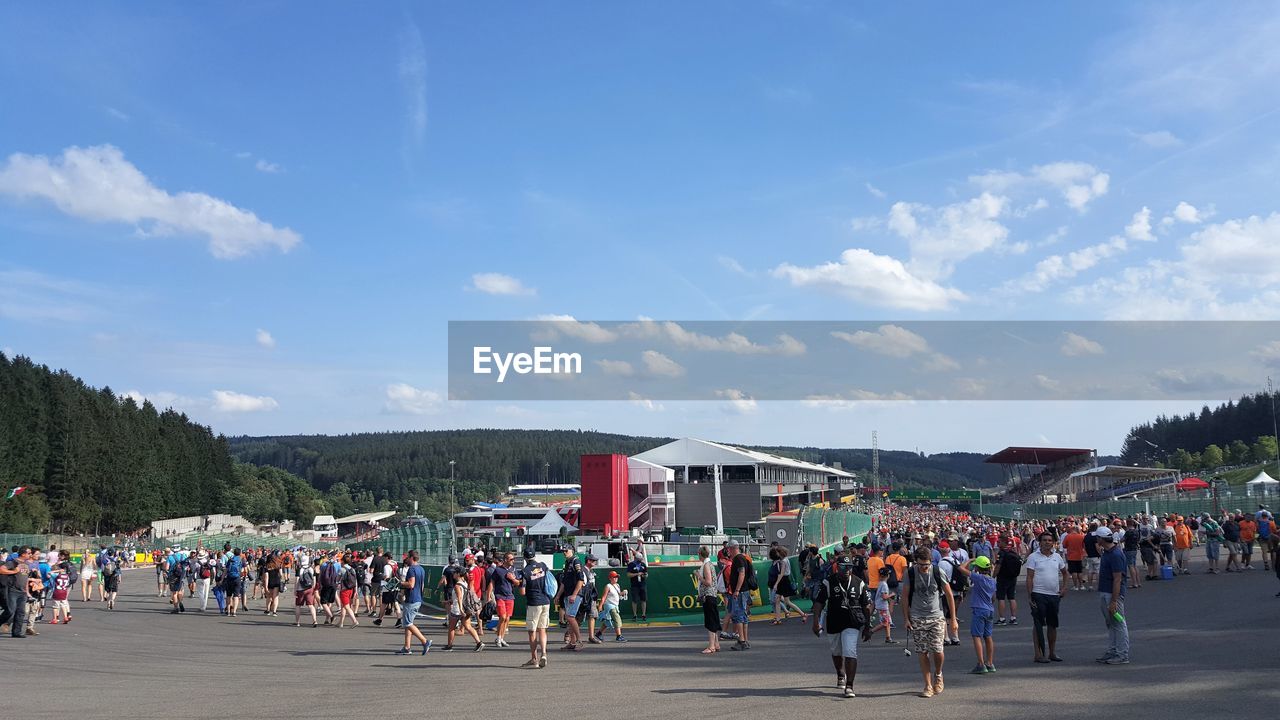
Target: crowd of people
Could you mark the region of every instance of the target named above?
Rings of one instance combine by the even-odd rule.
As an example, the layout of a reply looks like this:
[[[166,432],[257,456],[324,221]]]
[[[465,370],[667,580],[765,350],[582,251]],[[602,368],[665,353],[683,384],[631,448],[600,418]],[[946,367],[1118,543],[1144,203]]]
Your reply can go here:
[[[898,645],[899,618],[908,641],[903,653],[916,656],[923,681],[922,697],[931,697],[945,690],[945,647],[961,645],[960,623],[967,623],[975,657],[974,675],[997,673],[994,627],[1019,625],[1019,595],[1032,616],[1032,661],[1047,664],[1063,661],[1057,652],[1060,603],[1072,592],[1096,592],[1108,639],[1099,664],[1129,664],[1131,649],[1125,612],[1125,595],[1152,579],[1193,572],[1189,550],[1203,545],[1207,574],[1249,572],[1260,554],[1262,567],[1280,574],[1280,534],[1268,509],[1198,516],[1064,517],[1053,520],[1002,521],[961,512],[887,505],[875,510],[872,530],[861,543],[846,540],[823,553],[812,543],[800,550],[795,572],[787,549],[775,543],[768,548],[768,576],[761,581],[747,549],[728,539],[716,553],[704,545],[692,575],[708,636],[702,654],[717,654],[726,640],[733,651],[750,651],[750,619],[754,592],[772,602],[774,624],[786,623],[793,613],[817,635],[826,635],[840,690],[853,698],[859,646],[882,634],[885,645]],[[398,654],[427,653],[436,645],[424,632],[422,609],[430,591],[418,554],[309,549],[232,548],[229,543],[220,548],[174,546],[152,553],[157,595],[166,598],[172,615],[195,611],[235,618],[248,611],[278,617],[281,598],[293,593],[293,626],[352,628],[391,622],[404,634]],[[630,609],[630,623],[647,623],[647,563],[640,547],[605,572],[596,573],[599,559],[566,546],[560,571],[538,560],[530,545],[518,563],[515,553],[475,547],[449,559],[434,586],[444,613],[442,651],[454,651],[456,642],[470,642],[472,651],[512,647],[508,639],[517,594],[524,596],[529,669],[547,667],[548,630],[554,621],[563,632],[562,651],[577,652],[592,644],[625,643],[623,608]],[[16,638],[40,635],[37,625],[72,623],[71,599],[77,585],[83,604],[96,598],[108,611],[116,608],[125,558],[119,549],[102,548],[75,561],[66,550],[13,547],[0,566],[0,632]],[[794,603],[797,597],[813,601],[811,613]]]

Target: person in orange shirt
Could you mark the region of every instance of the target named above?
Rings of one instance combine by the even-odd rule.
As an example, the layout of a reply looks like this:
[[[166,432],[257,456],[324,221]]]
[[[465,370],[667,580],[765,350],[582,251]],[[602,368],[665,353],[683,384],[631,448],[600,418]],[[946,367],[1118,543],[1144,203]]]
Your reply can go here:
[[[1074,590],[1087,590],[1083,578],[1083,562],[1085,554],[1085,536],[1078,526],[1073,525],[1067,534],[1062,540],[1062,546],[1066,553],[1066,559]]]
[[[1175,554],[1177,569],[1180,574],[1190,574],[1187,560],[1193,539],[1193,532],[1186,526],[1184,518],[1178,517],[1174,529],[1175,536],[1174,540]]]
[[[1257,523],[1247,515],[1242,515],[1238,522],[1240,534],[1241,561],[1245,570],[1253,569],[1251,563],[1254,541],[1256,537],[1258,528]]]
[[[877,545],[873,545],[867,561],[867,585],[873,595],[878,588],[881,581],[880,574],[880,569],[884,567],[885,563],[882,557],[884,551]]]

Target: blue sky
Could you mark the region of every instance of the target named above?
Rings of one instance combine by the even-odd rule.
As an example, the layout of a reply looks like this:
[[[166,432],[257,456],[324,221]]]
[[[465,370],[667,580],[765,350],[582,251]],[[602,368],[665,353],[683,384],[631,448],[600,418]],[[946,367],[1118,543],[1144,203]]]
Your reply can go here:
[[[835,410],[738,398],[722,403],[450,403],[446,398],[446,321],[564,316],[600,320],[1276,319],[1280,298],[1280,96],[1280,11],[1273,4],[1113,3],[1080,9],[1015,3],[974,8],[905,3],[671,3],[411,5],[364,8],[327,3],[192,7],[105,3],[69,8],[6,4],[0,22],[0,346],[107,386],[175,406],[228,435],[464,427],[571,427],[764,443],[867,445],[873,428],[886,448],[991,450],[1009,443],[1084,444],[1115,451],[1130,424],[1200,403],[856,403]]]

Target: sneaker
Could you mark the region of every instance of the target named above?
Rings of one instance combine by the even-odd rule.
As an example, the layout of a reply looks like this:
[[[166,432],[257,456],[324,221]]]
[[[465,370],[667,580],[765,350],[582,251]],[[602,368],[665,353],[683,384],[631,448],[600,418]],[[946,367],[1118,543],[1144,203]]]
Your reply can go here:
[[[541,655],[538,661],[537,667],[541,669],[547,667],[548,663],[548,657],[545,655]]]
[[[444,652],[453,652],[455,648],[451,645],[447,645],[441,650]]]
[[[987,665],[985,666],[987,674],[988,673],[995,673],[996,669],[994,665]]]
[[[382,620],[380,619],[376,619],[371,622],[375,626],[381,626],[382,622]]]
[[[836,688],[842,688],[846,686],[846,680],[845,676],[841,675],[837,675]]]
[[[648,621],[647,616],[641,616],[640,621],[641,622],[647,623]]]
[[[731,650],[737,651],[746,650],[747,648],[746,644],[739,640],[732,645],[731,646]]]
[[[935,694],[940,694],[944,689],[944,680],[942,674],[939,673],[934,676],[934,688]],[[992,666],[988,666],[988,672],[992,672],[993,670]]]
[[[427,640],[422,649],[420,654],[424,655],[428,654],[433,644],[433,641]]]
[[[1015,616],[1010,619],[1008,624],[1011,625],[1016,625],[1018,624],[1018,620],[1016,616]],[[959,644],[958,642],[955,644]]]
[[[1113,656],[1105,661],[1105,664],[1110,665],[1122,665],[1131,663],[1127,657]]]
[[[977,664],[969,673],[979,675],[987,673],[985,666],[981,664]]]
[[[539,667],[539,661],[532,658],[524,663],[519,667],[526,668],[535,668]]]
[[[473,652],[479,652],[483,650],[485,646],[483,642],[477,642],[474,648]]]
[[[896,645],[900,644],[900,641],[890,639],[886,639],[884,642],[889,645]]]
[[[1003,626],[1007,624],[1008,624],[1006,619],[1005,618],[1001,618],[996,621],[995,625],[999,626]]]
[[[851,686],[845,686],[843,692],[843,697],[848,698],[853,698],[857,696]]]
[[[403,647],[394,652],[398,655],[408,655],[412,654],[411,649],[407,647]]]
[[[588,644],[603,644],[603,642],[599,637],[593,636],[588,639]]]
[[[935,693],[934,689],[930,686],[925,688],[919,695],[920,697],[925,698],[932,698]]]
[[[622,643],[626,643],[630,641],[624,636],[620,635],[615,638],[615,642]]]
[[[1111,653],[1107,653],[1097,658],[1095,658],[1095,662],[1104,664],[1115,656]]]
[[[401,628],[402,626],[402,620],[398,619],[395,624],[394,628]]]

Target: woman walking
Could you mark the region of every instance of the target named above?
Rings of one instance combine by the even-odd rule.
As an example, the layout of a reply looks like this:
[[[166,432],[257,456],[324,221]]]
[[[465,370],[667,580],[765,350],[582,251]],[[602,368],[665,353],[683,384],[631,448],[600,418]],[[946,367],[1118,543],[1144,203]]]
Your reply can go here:
[[[97,573],[95,561],[91,560],[87,552],[82,557],[80,565],[80,588],[82,596],[82,601],[87,602],[91,599]],[[98,587],[100,599],[103,596],[101,585]]]
[[[774,619],[771,624],[776,625],[782,624],[789,616],[790,610],[795,610],[799,615],[802,623],[807,620],[807,615],[791,599],[797,593],[791,581],[790,563],[787,559],[787,551],[780,547],[775,547],[769,551],[769,557],[773,562],[770,572],[774,614]]]
[[[267,562],[265,574],[266,578],[266,608],[263,613],[273,616],[278,616],[279,596],[283,588],[282,569],[282,564],[277,556],[273,555]]]
[[[698,574],[698,583],[697,598],[702,605],[704,616],[704,626],[708,633],[708,646],[702,650],[700,654],[712,654],[720,651],[719,634],[722,629],[719,613],[719,595],[716,585],[717,569],[710,559],[710,551],[705,545],[699,548],[699,556],[702,562]]]

